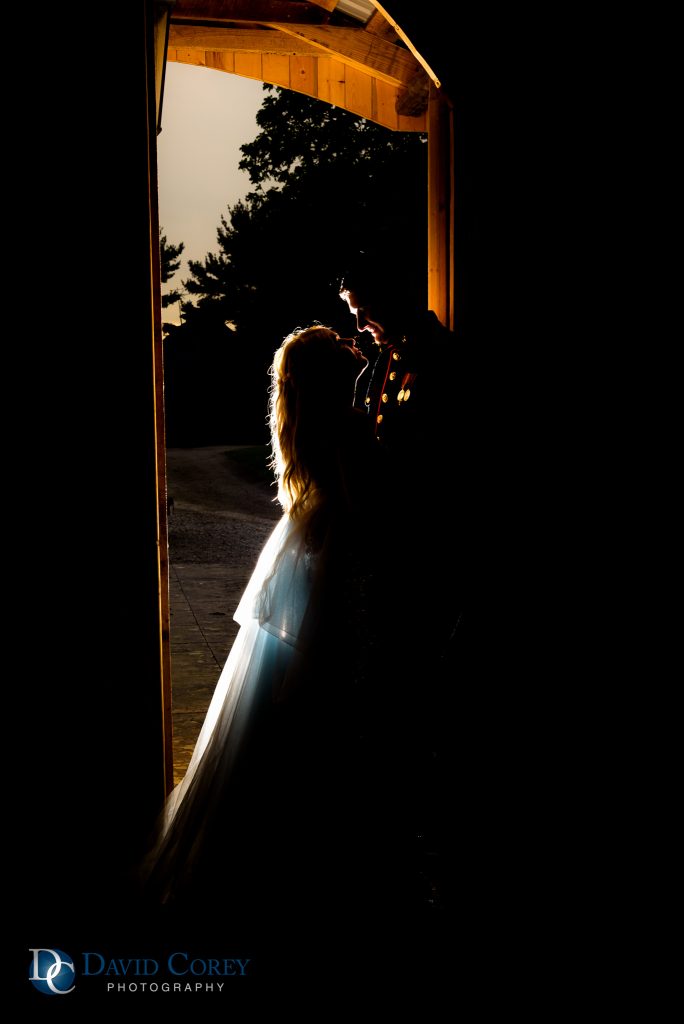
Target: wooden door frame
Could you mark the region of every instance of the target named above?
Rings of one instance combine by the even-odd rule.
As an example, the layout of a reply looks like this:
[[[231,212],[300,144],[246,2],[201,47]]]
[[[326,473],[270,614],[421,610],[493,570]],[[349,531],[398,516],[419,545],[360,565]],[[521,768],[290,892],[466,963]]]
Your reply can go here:
[[[173,6],[163,0],[154,0],[150,42],[154,57],[150,62],[154,72],[154,131],[151,135],[149,172],[151,224],[150,246],[153,270],[154,334],[153,356],[155,389],[154,400],[158,521],[160,647],[162,672],[161,685],[161,702],[165,788],[167,794],[173,785],[172,705],[170,637],[169,577],[164,389],[161,300],[161,283],[157,181],[156,135],[160,129],[164,76],[167,57],[169,13]],[[427,270],[428,304],[445,326],[455,329],[454,230],[455,191],[454,186],[454,127],[453,106],[448,97],[438,86],[430,69],[425,65],[431,76],[427,123],[428,145],[428,263]],[[422,61],[421,56],[405,34],[401,33],[414,55]],[[375,4],[385,14],[385,9]]]

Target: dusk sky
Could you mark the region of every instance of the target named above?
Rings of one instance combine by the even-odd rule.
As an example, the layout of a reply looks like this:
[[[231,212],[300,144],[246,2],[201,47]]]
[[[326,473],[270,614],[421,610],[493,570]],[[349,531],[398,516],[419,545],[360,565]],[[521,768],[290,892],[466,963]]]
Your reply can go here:
[[[244,197],[251,188],[248,175],[238,169],[241,145],[254,139],[259,131],[254,118],[264,98],[263,83],[212,69],[169,63],[166,68],[162,113],[162,130],[157,139],[160,225],[170,244],[186,243],[181,268],[168,287],[181,287],[181,281],[188,276],[188,259],[203,259],[209,251],[217,251],[216,230],[229,205]],[[175,320],[171,307],[165,314],[165,318]]]

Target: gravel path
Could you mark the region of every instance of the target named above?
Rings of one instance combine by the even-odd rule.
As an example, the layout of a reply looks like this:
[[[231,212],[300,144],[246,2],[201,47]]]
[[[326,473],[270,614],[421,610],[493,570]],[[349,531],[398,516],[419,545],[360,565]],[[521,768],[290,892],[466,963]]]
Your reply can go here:
[[[266,466],[268,448],[260,446],[216,446],[201,448],[167,450],[168,495],[173,500],[169,520],[170,590],[174,773],[175,783],[182,778],[220,673],[238,629],[232,617],[264,543],[281,514]]]

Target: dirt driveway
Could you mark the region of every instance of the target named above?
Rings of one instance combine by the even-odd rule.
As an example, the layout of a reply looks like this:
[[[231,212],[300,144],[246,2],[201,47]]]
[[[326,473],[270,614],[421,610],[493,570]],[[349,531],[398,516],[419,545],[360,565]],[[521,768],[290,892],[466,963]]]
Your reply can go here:
[[[174,781],[182,779],[217,680],[238,629],[232,617],[261,549],[281,513],[266,463],[268,448],[249,445],[175,449],[167,450],[168,495],[172,501],[169,518],[171,659],[173,717]]]

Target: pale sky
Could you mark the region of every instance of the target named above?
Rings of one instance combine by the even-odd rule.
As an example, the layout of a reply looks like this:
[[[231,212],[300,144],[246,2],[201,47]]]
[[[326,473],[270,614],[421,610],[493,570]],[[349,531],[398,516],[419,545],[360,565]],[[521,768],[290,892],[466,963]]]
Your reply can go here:
[[[241,145],[254,139],[259,132],[254,118],[264,99],[263,83],[215,70],[168,62],[166,69],[162,114],[162,130],[157,139],[160,224],[169,243],[185,242],[181,267],[165,290],[182,286],[180,281],[189,276],[187,259],[203,259],[209,251],[217,251],[216,230],[229,205],[244,197],[252,187],[246,172],[238,170]],[[175,320],[175,307],[165,311],[165,319]]]

